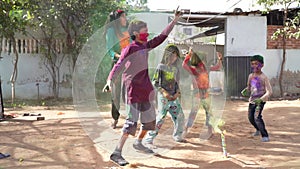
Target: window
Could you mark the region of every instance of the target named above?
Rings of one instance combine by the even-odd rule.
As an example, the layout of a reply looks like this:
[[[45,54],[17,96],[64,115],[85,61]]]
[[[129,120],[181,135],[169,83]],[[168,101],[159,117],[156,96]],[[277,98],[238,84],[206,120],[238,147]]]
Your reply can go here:
[[[192,28],[183,28],[183,33],[187,35],[192,35]]]

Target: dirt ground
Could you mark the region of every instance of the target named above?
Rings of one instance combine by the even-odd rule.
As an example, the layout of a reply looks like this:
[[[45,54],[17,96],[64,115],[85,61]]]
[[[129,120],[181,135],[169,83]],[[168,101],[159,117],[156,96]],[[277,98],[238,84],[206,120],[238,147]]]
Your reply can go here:
[[[223,116],[225,123],[222,129],[226,130],[226,141],[228,157],[224,158],[222,151],[220,134],[216,133],[208,140],[203,140],[199,139],[199,131],[202,125],[196,123],[187,135],[187,143],[176,143],[170,142],[172,146],[169,151],[164,152],[157,156],[150,156],[143,158],[128,158],[127,160],[133,164],[122,168],[134,168],[157,169],[161,168],[170,169],[178,168],[183,169],[201,168],[222,169],[254,168],[295,169],[300,169],[300,130],[299,126],[300,118],[300,99],[296,100],[270,101],[266,104],[263,115],[270,138],[270,142],[264,143],[260,142],[260,137],[256,137],[250,136],[254,131],[247,119],[247,102],[238,100],[227,100],[224,111]],[[115,164],[109,161],[110,151],[101,148],[101,142],[95,140],[82,125],[83,123],[72,105],[64,105],[66,106],[34,107],[25,106],[18,109],[5,109],[5,113],[18,116],[10,120],[5,120],[0,122],[0,152],[10,154],[11,156],[0,160],[0,169],[16,169],[21,168],[36,169],[40,168],[47,169],[95,169],[118,168]],[[31,116],[23,117],[24,112],[33,115],[40,114],[45,117],[45,120],[36,121],[36,116]],[[172,124],[168,118],[163,128],[169,128]],[[108,125],[110,120],[109,113],[106,113],[107,118],[105,118]],[[122,121],[116,131],[120,133]]]

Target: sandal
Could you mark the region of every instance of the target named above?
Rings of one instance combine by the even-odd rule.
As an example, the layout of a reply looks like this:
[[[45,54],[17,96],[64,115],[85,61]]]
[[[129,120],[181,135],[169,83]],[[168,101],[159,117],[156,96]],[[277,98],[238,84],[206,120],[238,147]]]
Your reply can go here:
[[[11,156],[9,155],[11,154],[8,154],[0,153],[0,159],[6,158]]]

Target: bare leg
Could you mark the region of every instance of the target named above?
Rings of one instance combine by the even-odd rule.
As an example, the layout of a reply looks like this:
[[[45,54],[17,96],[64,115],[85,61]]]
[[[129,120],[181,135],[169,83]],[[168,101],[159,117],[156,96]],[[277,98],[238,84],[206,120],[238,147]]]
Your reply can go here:
[[[119,142],[119,143],[116,148],[118,150],[121,152],[125,143],[127,139],[129,134],[127,133],[123,133],[123,134],[120,139]]]
[[[134,148],[139,151],[146,153],[154,153],[153,150],[150,149],[146,147],[142,144],[142,140],[147,133],[147,130],[142,130],[142,128],[141,128],[138,134],[137,139],[133,145]]]
[[[125,133],[123,133],[116,148],[112,154],[111,153],[110,159],[114,162],[121,166],[126,166],[124,165],[130,164],[122,157],[121,153],[122,155],[122,150],[125,143],[127,139],[129,134]]]
[[[143,130],[141,128],[138,134],[137,139],[138,141],[142,141],[142,140],[146,134],[147,132],[147,130]]]

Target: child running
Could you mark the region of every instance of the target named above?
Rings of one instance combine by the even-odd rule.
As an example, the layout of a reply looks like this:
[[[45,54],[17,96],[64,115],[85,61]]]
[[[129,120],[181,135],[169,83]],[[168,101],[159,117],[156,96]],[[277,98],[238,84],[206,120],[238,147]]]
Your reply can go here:
[[[251,135],[256,136],[258,136],[260,133],[262,137],[261,141],[264,142],[268,142],[269,140],[269,136],[267,130],[266,130],[264,121],[262,117],[262,112],[265,104],[269,97],[271,96],[272,92],[272,88],[270,84],[269,80],[265,74],[263,73],[261,69],[262,69],[264,65],[264,61],[263,56],[259,55],[255,55],[250,58],[251,64],[251,68],[252,72],[249,76],[248,78],[247,87],[240,93],[244,96],[249,96],[248,117],[249,121],[253,126],[256,130],[257,131]]]
[[[173,138],[177,142],[182,142],[183,140],[182,136],[184,124],[184,116],[179,99],[180,95],[179,81],[179,77],[180,73],[177,67],[177,62],[180,56],[178,48],[174,44],[169,44],[165,49],[161,63],[157,66],[156,71],[154,75],[153,80],[154,85],[158,91],[157,95],[158,113],[156,117],[156,126],[154,131],[148,131],[145,140],[149,147],[153,148],[153,142],[154,138],[158,135],[158,133],[164,122],[168,111],[171,116],[174,126]]]
[[[210,123],[210,119],[212,115],[211,113],[211,109],[208,90],[209,88],[209,76],[205,64],[202,60],[204,59],[205,55],[202,53],[197,53],[193,52],[192,48],[190,48],[188,53],[185,58],[183,62],[182,67],[186,70],[193,76],[192,79],[193,89],[192,106],[185,128],[185,134],[187,134],[188,130],[188,129],[192,127],[196,118],[197,113],[200,108],[200,105],[204,108],[206,117],[207,134],[206,132],[206,135],[208,139],[212,134],[213,129],[211,124]],[[217,65],[220,66],[222,65],[220,61],[221,60],[219,60]],[[215,66],[212,68],[217,70],[220,68]],[[200,98],[200,104],[198,102]],[[190,66],[189,64],[190,61]]]
[[[138,118],[142,124],[136,140],[133,146],[133,148],[144,153],[154,153],[153,151],[142,144],[142,140],[146,134],[148,130],[155,130],[155,116],[156,118],[154,102],[154,89],[150,80],[148,72],[148,52],[158,46],[166,39],[181,15],[182,12],[176,11],[174,20],[163,30],[161,34],[148,41],[147,39],[148,35],[147,23],[138,20],[134,20],[129,24],[128,31],[133,42],[121,52],[121,56],[117,63],[115,64],[107,79],[108,92],[111,88],[111,83],[122,71],[122,81],[125,87],[126,99],[126,107],[127,117],[122,130],[122,135],[113,153],[111,154],[110,159],[121,166],[129,164],[122,156],[122,149],[129,135],[135,135],[137,127]]]

